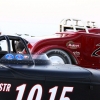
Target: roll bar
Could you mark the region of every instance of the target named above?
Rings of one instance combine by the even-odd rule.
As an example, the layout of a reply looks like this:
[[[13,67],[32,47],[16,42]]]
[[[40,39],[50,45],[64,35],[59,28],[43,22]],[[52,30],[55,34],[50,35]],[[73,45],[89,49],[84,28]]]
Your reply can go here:
[[[91,21],[87,21],[86,25],[82,20],[77,19],[73,19],[69,18],[70,19],[63,19],[60,23],[60,32],[72,31],[76,32],[80,30],[85,30],[87,34],[88,32],[89,34],[88,28],[96,28],[95,22]]]
[[[5,35],[1,36],[0,35],[0,39],[3,40],[5,39],[7,43],[8,51],[8,53],[11,53],[11,48],[10,44],[9,37]]]
[[[8,48],[8,53],[11,53],[11,50],[10,39],[14,40],[13,39],[17,40],[21,40],[24,46],[27,53],[27,54],[31,55],[29,50],[26,44],[26,42],[23,38],[16,36],[5,35],[1,35],[3,36],[0,36],[0,39],[4,40],[4,38],[7,42]],[[31,58],[32,60],[32,57]]]

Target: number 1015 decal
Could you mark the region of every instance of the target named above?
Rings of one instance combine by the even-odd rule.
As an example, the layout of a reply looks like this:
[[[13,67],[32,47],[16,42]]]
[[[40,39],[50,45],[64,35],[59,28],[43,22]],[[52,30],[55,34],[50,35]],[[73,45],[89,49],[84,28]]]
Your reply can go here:
[[[29,92],[27,99],[28,100],[33,100],[33,97],[35,96],[36,90],[37,92],[35,99],[36,100],[41,100],[42,98],[43,93],[43,89],[41,85],[39,84],[37,84],[33,86]],[[16,88],[16,91],[18,91],[18,94],[16,100],[22,100],[23,98],[26,87],[26,84],[23,84],[19,86]],[[60,98],[59,100],[70,100],[70,98],[69,97],[65,97],[65,94],[68,92],[73,92],[73,88],[75,87],[63,87]],[[51,87],[53,88],[49,89],[48,93],[50,93],[50,97],[49,100],[55,100],[56,94],[57,94],[58,86],[54,86],[56,87]]]

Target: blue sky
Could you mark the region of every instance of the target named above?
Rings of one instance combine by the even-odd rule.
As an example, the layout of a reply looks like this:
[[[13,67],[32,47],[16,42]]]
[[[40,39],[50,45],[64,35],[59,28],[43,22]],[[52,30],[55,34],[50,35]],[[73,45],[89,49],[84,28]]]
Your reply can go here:
[[[17,33],[22,34],[28,34],[36,36],[49,35],[59,31],[59,25],[60,21],[64,18],[76,18],[84,20],[91,20],[96,21],[99,25],[100,19],[100,11],[99,13],[100,7],[100,1],[98,0],[0,0],[0,29],[3,35],[4,34],[13,34]]]

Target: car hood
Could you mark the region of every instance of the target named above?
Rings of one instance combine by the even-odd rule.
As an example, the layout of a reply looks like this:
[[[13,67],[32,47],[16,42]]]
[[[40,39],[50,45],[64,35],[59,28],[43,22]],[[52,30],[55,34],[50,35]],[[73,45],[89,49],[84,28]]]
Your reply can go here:
[[[40,78],[42,81],[42,79],[45,80],[65,81],[78,82],[85,82],[90,83],[90,82],[94,84],[94,83],[98,83],[99,85],[100,81],[100,70],[92,69],[85,68],[74,65],[66,64],[62,65],[54,65],[38,66],[27,66],[27,68],[24,68],[23,65],[10,65],[10,67],[8,67],[10,72],[14,74],[12,74],[10,75],[8,71],[6,71],[6,75],[3,71],[3,69],[0,73],[0,77],[7,77],[11,78],[15,77],[20,79],[24,79],[28,78],[29,79]],[[6,66],[8,66],[7,64]]]
[[[60,80],[64,81],[68,81],[81,82],[81,81],[84,82],[92,82],[96,83],[94,82],[100,83],[100,71],[88,69],[73,65],[67,64],[65,65],[55,65],[51,66],[53,65],[45,66],[29,66],[29,68],[22,68],[23,66],[18,67],[12,66],[11,70],[14,76],[15,77],[23,79],[27,78],[34,79],[34,77],[44,79],[44,80],[47,79],[55,80],[62,81]],[[13,67],[13,71],[12,69]],[[1,74],[0,76],[2,76]]]

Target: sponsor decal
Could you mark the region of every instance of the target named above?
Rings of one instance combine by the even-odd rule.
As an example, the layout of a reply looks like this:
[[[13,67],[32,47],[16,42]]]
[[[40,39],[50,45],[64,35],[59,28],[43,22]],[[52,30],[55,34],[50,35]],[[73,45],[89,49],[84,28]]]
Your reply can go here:
[[[24,58],[25,57],[21,54],[18,54],[14,57],[18,60],[23,60]]]
[[[70,41],[66,43],[67,48],[74,49],[80,48],[81,46],[81,44],[80,43],[76,43],[72,41]]]
[[[7,83],[0,83],[0,92],[10,92],[11,84]]]
[[[80,57],[80,52],[76,51],[73,52],[73,53],[76,57]]]
[[[96,57],[100,57],[100,43],[95,46],[98,46],[98,48],[94,50],[92,54],[90,55]]]
[[[29,56],[28,55],[24,55],[24,59],[29,59]]]
[[[12,54],[6,54],[5,57],[7,60],[11,60],[14,59],[14,55]]]

